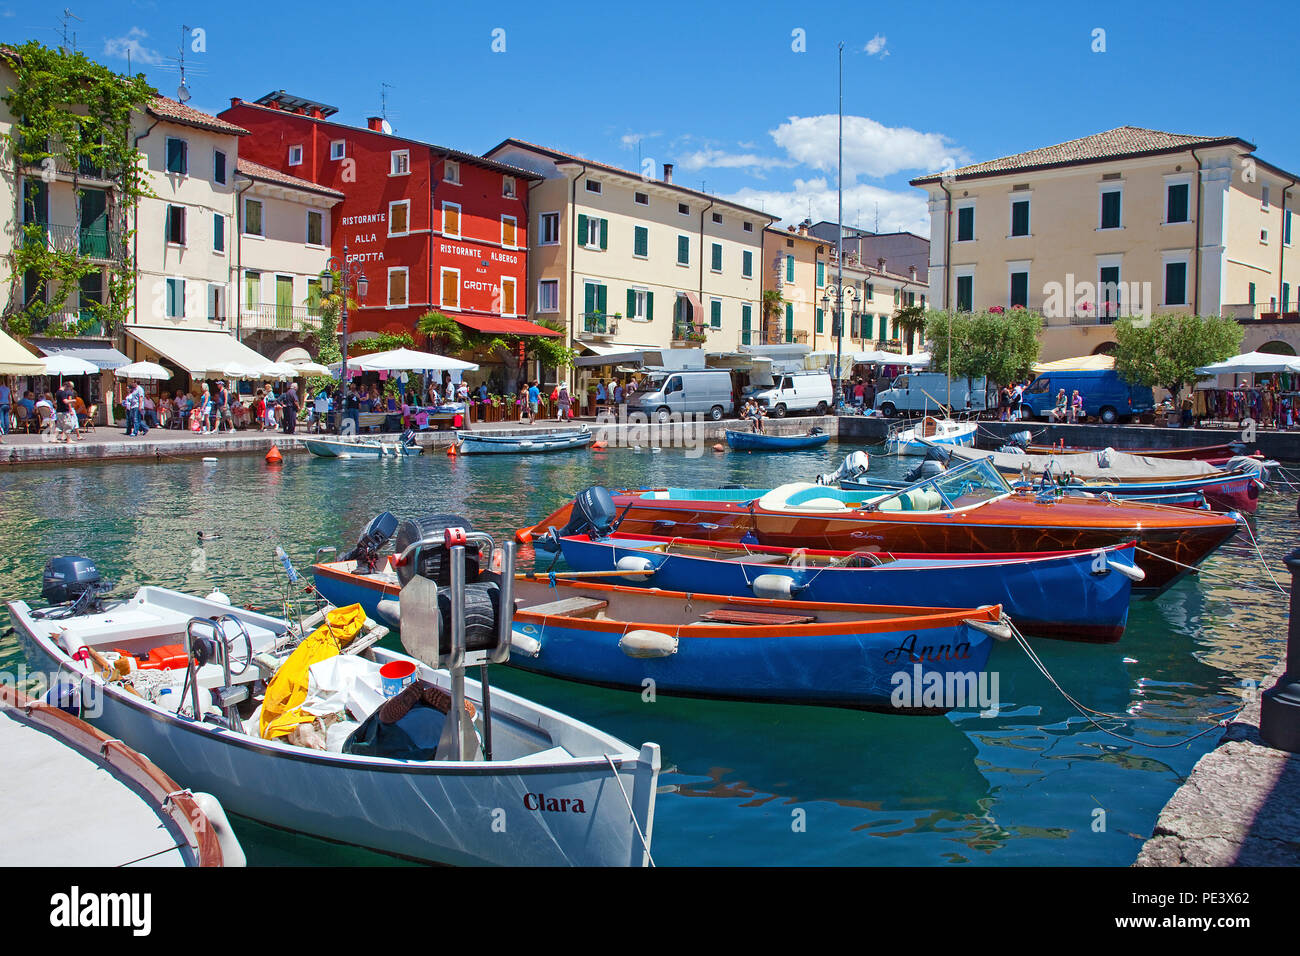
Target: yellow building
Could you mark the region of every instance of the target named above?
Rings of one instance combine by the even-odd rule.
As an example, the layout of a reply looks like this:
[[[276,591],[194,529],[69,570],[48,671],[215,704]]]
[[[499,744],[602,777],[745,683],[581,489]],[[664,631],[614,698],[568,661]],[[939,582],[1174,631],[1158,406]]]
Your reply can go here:
[[[1247,322],[1294,310],[1300,266],[1292,249],[1291,222],[1298,178],[1254,156],[1255,145],[1239,138],[1183,135],[1133,127],[1123,127],[1083,138],[911,180],[929,194],[931,221],[930,304],[935,308],[980,309],[1021,305],[1044,314],[1043,361],[1113,349],[1115,317],[1170,312],[1230,315]]]
[[[784,343],[809,344],[815,351],[818,338],[824,338],[827,327],[824,319],[821,298],[826,285],[826,269],[831,247],[827,242],[808,235],[806,224],[784,230],[769,227],[763,231],[762,282],[766,302],[759,325],[749,334],[742,330],[741,345],[752,346]],[[767,304],[768,291],[780,293],[780,303]]]

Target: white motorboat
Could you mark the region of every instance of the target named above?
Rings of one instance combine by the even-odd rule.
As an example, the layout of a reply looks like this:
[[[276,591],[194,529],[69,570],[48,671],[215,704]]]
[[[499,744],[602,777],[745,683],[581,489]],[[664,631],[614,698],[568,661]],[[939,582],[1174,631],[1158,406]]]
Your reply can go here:
[[[657,744],[636,748],[563,714],[464,677],[465,666],[508,658],[513,614],[500,614],[488,645],[465,650],[464,547],[450,547],[452,573],[460,561],[460,583],[450,591],[451,622],[439,632],[437,584],[414,576],[401,594],[406,647],[419,649],[418,659],[374,645],[388,630],[367,619],[361,633],[326,662],[358,674],[341,720],[314,746],[299,745],[310,736],[262,737],[258,695],[309,630],[324,618],[323,610],[295,626],[284,620],[158,587],[142,587],[128,600],[111,600],[88,559],[55,559],[46,567],[45,608],[14,600],[7,607],[24,650],[37,670],[75,680],[83,716],[98,728],[140,750],[183,785],[213,793],[229,811],[264,824],[423,862],[516,865],[644,865],[649,861],[659,760]],[[443,731],[433,760],[399,759],[348,751],[347,721],[365,722],[386,704],[383,695],[362,692],[379,668],[398,661],[444,699]],[[514,542],[502,549],[509,573],[499,575],[500,608],[512,608]],[[425,540],[411,549],[437,547]]]
[[[423,448],[414,440],[412,432],[406,432],[397,441],[387,441],[373,437],[351,436],[300,436],[300,441],[307,450],[318,457],[327,458],[355,458],[372,459],[399,458],[421,454]]]
[[[962,446],[974,446],[978,424],[972,421],[966,422],[926,415],[916,426],[908,428],[897,426],[890,431],[886,439],[886,453],[902,456],[925,456],[931,445]]]

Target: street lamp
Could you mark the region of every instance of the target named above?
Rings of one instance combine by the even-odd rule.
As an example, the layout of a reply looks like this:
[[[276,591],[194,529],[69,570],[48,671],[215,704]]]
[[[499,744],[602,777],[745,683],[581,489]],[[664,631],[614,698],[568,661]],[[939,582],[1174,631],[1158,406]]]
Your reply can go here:
[[[847,299],[850,305],[850,312],[859,295],[855,286],[829,285],[825,287],[822,299],[824,312],[831,312],[831,304],[834,299],[836,307],[832,313],[832,323],[836,341],[836,359],[833,402],[837,411],[842,403],[842,361],[841,357],[843,324],[844,301]]]
[[[342,262],[336,257],[331,257],[327,262],[327,268],[320,276],[323,293],[331,296],[334,291],[334,273],[338,271],[341,282],[341,354],[340,395],[346,396],[347,377],[348,303],[350,287],[355,286],[359,299],[364,302],[368,289],[368,280],[358,263],[348,261],[347,253],[348,247],[344,245]],[[341,400],[336,419],[336,430],[341,432],[344,408]]]

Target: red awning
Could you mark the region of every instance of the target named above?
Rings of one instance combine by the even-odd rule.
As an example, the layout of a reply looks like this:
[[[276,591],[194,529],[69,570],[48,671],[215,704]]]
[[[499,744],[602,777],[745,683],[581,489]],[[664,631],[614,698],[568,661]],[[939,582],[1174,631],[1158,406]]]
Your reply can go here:
[[[525,320],[488,316],[454,315],[455,321],[466,327],[483,333],[531,336],[560,337],[562,333]]]

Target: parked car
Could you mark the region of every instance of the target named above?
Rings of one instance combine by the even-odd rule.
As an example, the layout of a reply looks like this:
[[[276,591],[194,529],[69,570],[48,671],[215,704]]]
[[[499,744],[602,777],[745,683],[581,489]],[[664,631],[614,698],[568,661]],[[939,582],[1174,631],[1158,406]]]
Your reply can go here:
[[[699,369],[681,370],[647,369],[648,380],[642,382],[640,389],[632,394],[628,402],[629,412],[640,412],[653,421],[666,422],[672,414],[705,413],[714,421],[720,420],[733,405],[732,382],[730,373],[723,369]]]
[[[986,410],[989,406],[985,378],[970,379],[954,378],[951,382],[941,373],[920,373],[914,372],[896,377],[888,387],[877,391],[873,405],[886,417],[892,417],[899,412],[935,410],[946,405],[954,412]],[[996,394],[992,400],[996,406]]]
[[[1125,381],[1112,369],[1098,370],[1056,371],[1038,376],[1023,393],[1021,406],[1022,416],[1046,419],[1054,406],[1058,392],[1063,388],[1068,400],[1077,389],[1083,401],[1084,414],[1108,424],[1150,411],[1154,408],[1154,396],[1151,387],[1131,385]]]
[[[823,371],[781,373],[773,387],[755,389],[751,394],[756,401],[770,411],[773,417],[782,418],[789,412],[802,411],[813,411],[818,415],[825,415],[831,406],[833,399],[833,385],[829,374]]]

